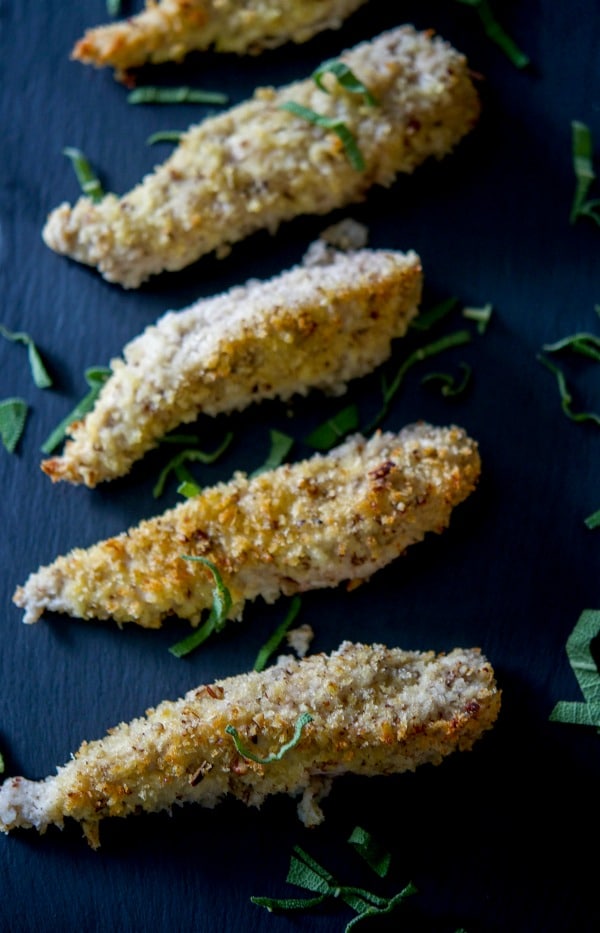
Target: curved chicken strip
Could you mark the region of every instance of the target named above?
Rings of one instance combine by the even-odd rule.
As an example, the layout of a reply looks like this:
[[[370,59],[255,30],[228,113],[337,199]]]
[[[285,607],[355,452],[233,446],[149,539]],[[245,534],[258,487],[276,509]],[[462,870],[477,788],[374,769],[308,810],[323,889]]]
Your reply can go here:
[[[269,0],[146,0],[146,10],[128,19],[88,30],[75,46],[72,55],[75,59],[98,66],[111,66],[121,73],[148,63],[179,61],[190,52],[212,48],[220,52],[255,54],[265,49],[276,47],[289,41],[301,44],[323,30],[339,28],[344,20],[366,0],[280,0],[276,4]]]
[[[15,594],[15,603],[25,610],[24,622],[35,622],[46,609],[81,618],[108,618],[156,629],[171,614],[198,624],[203,611],[212,605],[212,576],[203,563],[182,559],[181,555],[205,557],[216,565],[234,601],[228,618],[240,618],[245,602],[260,596],[271,603],[281,595],[366,579],[425,536],[426,532],[440,532],[448,525],[452,508],[472,492],[481,468],[476,444],[460,428],[435,428],[422,423],[404,429],[398,435],[377,433],[368,442],[358,434],[327,455],[320,455],[249,478],[238,473],[231,482],[212,487],[154,519],[85,550],[77,549],[35,572]]]
[[[399,774],[425,763],[438,764],[454,750],[470,750],[476,740],[496,722],[501,702],[492,667],[478,649],[455,649],[446,656],[345,642],[329,656],[320,653],[299,661],[289,656],[264,672],[245,674],[193,690],[176,702],[165,701],[141,718],[117,726],[103,739],[83,744],[73,759],[44,781],[35,782],[16,777],[6,781],[0,790],[0,830],[7,832],[19,827],[34,827],[43,832],[50,823],[62,827],[66,817],[80,822],[92,847],[98,847],[100,820],[144,811],[154,812],[191,802],[213,808],[226,794],[258,807],[271,794],[303,795],[297,810],[305,825],[317,825],[324,817],[317,801],[328,793],[333,777],[346,773],[368,776]],[[293,747],[271,763],[257,763],[242,754],[249,748],[258,759],[276,755],[291,738],[301,715],[312,717]],[[225,730],[232,725],[242,741],[241,754]]]
[[[124,358],[111,361],[113,375],[104,386],[92,412],[71,427],[72,440],[67,442],[63,456],[44,461],[41,468],[54,480],[63,479],[92,486],[125,474],[136,460],[157,444],[161,437],[181,423],[195,420],[200,413],[211,415],[241,409],[255,401],[277,397],[285,400],[295,393],[307,394],[312,387],[341,394],[347,381],[369,372],[389,356],[392,339],[403,335],[416,312],[421,293],[421,267],[417,254],[362,250],[347,255],[324,249],[325,263],[308,267],[302,265],[269,281],[251,282],[217,297],[201,300],[187,310],[169,313],[124,348]]]
[[[64,203],[50,214],[42,234],[47,245],[58,252],[99,269],[106,279],[134,289],[155,273],[181,269],[213,250],[224,256],[230,245],[263,228],[274,232],[281,222],[303,214],[322,214],[362,199],[373,184],[389,186],[398,172],[411,172],[428,157],[444,157],[474,125],[479,113],[479,101],[464,58],[440,38],[404,26],[356,47],[341,57],[378,100],[372,106],[360,95],[347,92],[328,74],[330,93],[323,92],[311,79],[284,87],[259,89],[252,99],[187,131],[171,157],[124,197],[108,194],[98,204],[83,196],[74,207]],[[291,100],[345,126],[353,135],[365,163],[362,172],[351,165],[339,136],[281,108]]]

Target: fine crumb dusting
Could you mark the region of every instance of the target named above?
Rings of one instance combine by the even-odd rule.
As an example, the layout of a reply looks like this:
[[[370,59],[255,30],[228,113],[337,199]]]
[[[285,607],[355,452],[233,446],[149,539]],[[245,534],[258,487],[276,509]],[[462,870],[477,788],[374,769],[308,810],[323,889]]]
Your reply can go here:
[[[427,763],[438,764],[454,750],[467,750],[495,722],[500,706],[500,693],[495,684],[493,669],[478,649],[457,649],[445,655],[344,642],[332,655],[318,654],[299,660],[287,655],[263,672],[253,672],[196,688],[177,701],[164,701],[141,718],[116,726],[102,739],[83,744],[73,758],[45,781],[31,782],[18,777],[6,781],[0,790],[0,831],[33,826],[42,831],[50,824],[61,826],[67,817],[80,822],[91,845],[99,845],[99,822],[105,818],[163,810],[192,801],[211,808],[228,794],[256,807],[270,794],[286,794],[300,798],[299,816],[306,825],[316,825],[324,818],[319,803],[328,792],[334,777],[346,773],[367,776],[397,774]],[[298,742],[281,757],[268,764],[255,763],[241,755],[225,729],[233,724],[243,744],[261,758],[269,757],[290,740],[299,717],[307,712],[311,717]]]

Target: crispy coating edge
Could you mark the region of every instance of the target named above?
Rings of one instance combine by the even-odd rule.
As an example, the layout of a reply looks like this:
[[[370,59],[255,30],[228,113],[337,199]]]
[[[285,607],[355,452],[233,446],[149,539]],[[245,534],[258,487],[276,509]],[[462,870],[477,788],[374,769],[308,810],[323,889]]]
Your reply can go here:
[[[148,63],[180,61],[191,51],[202,51],[213,47],[216,51],[242,54],[256,54],[265,49],[274,48],[287,42],[303,43],[322,30],[339,28],[344,20],[367,0],[281,0],[276,4],[263,0],[166,0],[155,3],[147,1],[145,10],[125,20],[89,29],[72,50],[72,58],[97,67],[111,66],[117,70],[117,77],[123,77],[126,71]]]
[[[240,618],[246,601],[261,597],[273,603],[280,595],[365,580],[430,532],[440,532],[448,526],[453,508],[474,490],[481,469],[477,445],[460,427],[439,428],[419,422],[395,434],[378,432],[368,441],[358,434],[331,452],[269,471],[250,479],[239,473],[228,483],[217,484],[160,516],[85,550],[76,549],[33,574],[12,598],[25,612],[24,622],[34,622],[48,609],[81,618],[113,619],[155,629],[173,614],[197,626],[204,610],[212,606],[212,577],[204,564],[182,559],[182,555],[207,558],[216,565],[234,600],[229,618]]]
[[[392,339],[402,336],[418,309],[422,286],[422,271],[418,255],[361,249],[347,255],[326,250],[327,262],[309,267],[300,266],[268,281],[240,286],[216,298],[202,300],[184,311],[169,313],[124,348],[124,358],[111,361],[113,375],[105,384],[92,412],[73,425],[62,455],[42,461],[42,470],[54,481],[63,480],[93,486],[126,474],[134,462],[159,443],[160,438],[183,422],[193,422],[200,413],[211,415],[243,409],[251,403],[276,397],[284,400],[315,388],[338,394],[345,391],[347,380],[366,374],[390,356]]]
[[[322,214],[363,199],[373,185],[389,186],[399,172],[411,172],[428,157],[440,158],[449,153],[477,121],[480,105],[464,57],[441,39],[404,26],[354,48],[341,56],[378,99],[375,107],[331,81],[326,94],[311,79],[279,89],[262,88],[249,100],[188,130],[170,158],[122,198],[109,193],[97,204],[84,196],[72,207],[64,203],[51,212],[42,233],[46,244],[55,251],[97,268],[106,279],[133,289],[156,273],[181,269],[208,253],[225,256],[232,244],[263,228],[274,234],[280,223],[303,214]],[[282,109],[281,105],[291,100],[343,124],[353,133],[365,163],[363,172],[352,167],[339,136]]]
[[[302,795],[297,813],[308,826],[324,819],[317,800],[328,792],[333,777],[347,773],[367,776],[397,774],[426,763],[438,764],[454,750],[467,750],[496,722],[502,700],[491,665],[478,649],[456,649],[445,655],[345,642],[330,655],[318,654],[299,660],[285,656],[265,672],[244,674],[193,690],[177,701],[165,701],[144,716],[110,730],[106,738],[83,744],[73,759],[44,781],[32,782],[18,777],[7,780],[0,790],[0,830],[7,832],[18,827],[35,827],[43,832],[50,823],[62,826],[66,817],[80,822],[91,846],[99,846],[99,822],[106,817],[123,817],[139,811],[155,812],[192,801],[211,808],[228,794],[256,807],[272,794]],[[262,760],[275,754],[291,737],[300,714],[312,716],[298,743],[279,759],[263,765],[241,755],[224,729],[235,725],[245,747]]]

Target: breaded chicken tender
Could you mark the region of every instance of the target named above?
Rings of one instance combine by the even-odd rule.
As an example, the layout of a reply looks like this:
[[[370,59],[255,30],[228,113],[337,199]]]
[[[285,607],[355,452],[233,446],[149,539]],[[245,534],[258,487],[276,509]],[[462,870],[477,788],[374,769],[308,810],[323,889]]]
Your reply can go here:
[[[324,819],[318,801],[328,793],[333,778],[346,773],[367,776],[398,774],[425,763],[438,764],[454,750],[470,750],[477,739],[494,724],[502,702],[491,665],[478,649],[456,649],[444,655],[344,642],[332,655],[318,654],[299,660],[285,656],[265,672],[244,674],[193,690],[177,701],[166,701],[129,724],[121,723],[100,741],[84,742],[73,758],[52,776],[37,782],[17,777],[6,780],[0,791],[0,830],[7,832],[19,827],[45,830],[50,823],[62,827],[65,819],[79,821],[91,846],[99,847],[99,822],[106,817],[122,817],[142,811],[154,812],[191,802],[212,808],[228,794],[258,808],[267,796],[280,793],[302,797],[297,808],[301,821],[311,827]],[[306,722],[297,742],[293,742],[299,721]],[[234,744],[227,727],[237,730],[238,744]],[[248,748],[260,763],[246,756]],[[281,754],[286,743],[292,746]]]
[[[141,522],[137,527],[86,549],[77,549],[33,573],[13,598],[25,612],[24,622],[33,623],[48,609],[84,619],[115,619],[118,623],[133,622],[148,628],[159,628],[166,617],[174,615],[198,625],[203,611],[212,607],[212,575],[204,563],[182,559],[182,555],[206,558],[215,565],[232,597],[231,619],[240,619],[245,602],[260,596],[272,603],[281,595],[363,580],[404,552],[408,546],[423,539],[427,532],[441,532],[449,523],[451,510],[473,491],[481,467],[476,443],[457,427],[439,428],[422,423],[405,428],[398,434],[377,432],[369,441],[357,434],[331,452],[248,478],[240,472],[228,483],[219,483],[157,517]]]
[[[92,412],[71,427],[72,440],[68,441],[62,456],[43,461],[42,468],[52,478],[90,486],[125,474],[136,460],[156,445],[161,437],[181,423],[195,420],[200,413],[212,415],[244,408],[255,401],[277,397],[281,399],[316,388],[339,394],[345,390],[347,380],[366,374],[389,357],[392,339],[403,335],[419,307],[422,279],[420,262],[417,254],[366,250],[345,254],[324,248],[322,264],[297,267],[268,281],[252,282],[216,297],[202,300],[184,311],[169,313],[124,348],[124,358],[111,361],[112,375],[104,386]]]
[[[322,30],[339,28],[344,20],[366,0],[226,0],[146,0],[146,8],[140,13],[125,20],[91,29],[75,45],[72,57],[99,67],[112,66],[119,74],[147,63],[179,61],[191,51],[202,51],[212,48],[217,51],[244,54],[255,54],[288,42],[303,43]]]
[[[170,158],[122,198],[108,193],[98,204],[83,196],[73,207],[65,203],[50,213],[42,234],[47,245],[57,252],[99,269],[106,279],[131,289],[164,270],[179,270],[208,253],[227,254],[230,245],[263,228],[275,233],[281,222],[305,214],[323,214],[363,198],[373,185],[390,186],[398,172],[411,172],[428,157],[444,157],[474,125],[479,113],[479,100],[464,58],[442,39],[406,26],[386,33],[340,56],[375,97],[376,105],[344,89],[330,73],[324,79],[330,92],[324,92],[310,79],[278,89],[260,88],[252,99],[187,130]],[[282,108],[290,100],[341,125],[352,134],[364,162],[363,171],[352,166],[339,135]]]

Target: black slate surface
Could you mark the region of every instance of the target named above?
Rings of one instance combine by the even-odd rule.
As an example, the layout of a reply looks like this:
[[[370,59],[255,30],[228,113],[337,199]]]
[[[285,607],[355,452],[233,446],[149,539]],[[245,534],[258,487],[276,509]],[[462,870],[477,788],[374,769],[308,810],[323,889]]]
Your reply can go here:
[[[164,456],[151,454],[127,478],[92,491],[50,483],[39,470],[40,444],[84,392],[83,370],[108,360],[159,314],[253,277],[269,277],[298,259],[330,220],[352,215],[370,226],[371,245],[418,249],[425,269],[425,307],[454,294],[462,305],[495,307],[487,334],[411,373],[384,426],[394,429],[419,418],[463,425],[480,443],[484,474],[477,492],[456,511],[449,531],[420,545],[358,590],[307,593],[300,618],[315,627],[314,650],[332,650],[342,638],[437,650],[479,644],[493,663],[504,695],[498,726],[470,753],[406,776],[374,780],[341,779],[325,804],[326,822],[311,833],[300,826],[290,799],[270,800],[259,812],[228,801],[211,812],[193,808],[105,824],[99,853],[89,850],[76,826],[38,836],[24,831],[0,839],[0,930],[247,931],[340,931],[353,914],[342,905],[295,917],[271,915],[249,902],[251,894],[293,895],[285,879],[291,847],[299,842],[342,880],[371,885],[371,878],[344,842],[356,823],[372,831],[394,853],[390,877],[372,887],[390,894],[412,879],[419,892],[378,929],[421,931],[590,931],[598,928],[597,861],[600,737],[595,729],[549,723],[556,701],[582,699],[564,645],[583,608],[598,608],[599,532],[586,529],[583,518],[600,507],[598,426],[570,422],[562,412],[554,379],[535,358],[543,345],[577,331],[598,333],[600,230],[590,221],[568,224],[573,187],[569,125],[574,118],[589,124],[600,153],[600,10],[595,0],[495,2],[499,17],[531,57],[531,68],[519,72],[485,36],[472,9],[455,2],[370,2],[337,32],[252,59],[194,55],[184,66],[160,68],[149,80],[226,90],[236,103],[261,83],[285,84],[355,42],[404,21],[438,31],[466,53],[480,80],[484,108],[480,124],[452,157],[371,193],[365,203],[327,218],[303,218],[237,246],[225,261],[208,257],[182,273],[157,278],[137,292],[123,292],[91,271],[50,253],[39,234],[48,210],[79,195],[63,146],[80,146],[98,167],[106,188],[123,193],[170,151],[144,144],[150,132],[196,122],[207,111],[189,106],[132,108],[111,75],[69,61],[69,50],[85,28],[107,18],[102,0],[80,4],[22,0],[0,3],[2,114],[1,317],[4,326],[32,334],[49,364],[56,386],[43,392],[32,385],[24,348],[0,341],[0,397],[22,396],[32,409],[16,454],[0,450],[2,548],[0,742],[7,774],[41,778],[65,761],[84,739],[100,737],[108,727],[205,681],[247,670],[288,604],[249,606],[244,619],[186,660],[176,660],[166,649],[187,627],[176,622],[156,632],[49,617],[28,628],[10,598],[31,571],[69,549],[106,537],[178,501],[173,485],[158,503],[150,492]],[[205,485],[258,465],[266,455],[269,427],[295,435],[294,458],[310,453],[300,439],[340,402],[312,396],[291,406],[267,404],[239,416],[197,423],[209,448],[231,426],[236,441],[218,464],[197,470]],[[455,368],[463,358],[473,366],[473,387],[458,400],[439,398],[419,381],[426,370]],[[565,359],[576,408],[600,409],[598,364]],[[379,373],[350,388],[366,420],[378,407]],[[408,347],[398,341],[388,373],[404,359]],[[445,330],[465,324],[458,315]]]

